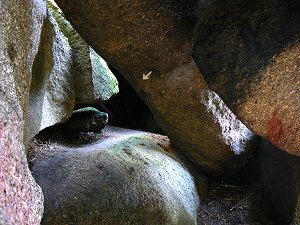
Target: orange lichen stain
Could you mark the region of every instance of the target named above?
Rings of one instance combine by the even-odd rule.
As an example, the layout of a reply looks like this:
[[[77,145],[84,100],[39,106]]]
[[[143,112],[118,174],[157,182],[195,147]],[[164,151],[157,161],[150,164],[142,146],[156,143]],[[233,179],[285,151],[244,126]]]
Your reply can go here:
[[[284,132],[283,125],[281,121],[278,117],[278,110],[274,111],[270,120],[268,121],[267,126],[267,138],[272,142],[278,146],[282,146],[284,145],[284,141],[282,139]]]
[[[295,123],[288,125],[283,125],[282,121],[278,118],[278,110],[275,110],[272,115],[271,119],[267,122],[267,138],[274,144],[278,147],[294,155],[300,156],[300,151],[298,147],[296,146],[300,146],[298,144],[299,140],[297,140],[298,135],[300,131],[300,124]]]

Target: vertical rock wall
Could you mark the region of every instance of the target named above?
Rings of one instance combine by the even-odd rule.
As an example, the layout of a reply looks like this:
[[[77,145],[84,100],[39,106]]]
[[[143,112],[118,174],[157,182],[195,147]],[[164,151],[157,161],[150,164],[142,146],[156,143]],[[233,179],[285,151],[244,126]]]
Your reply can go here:
[[[26,1],[16,0],[6,1],[2,0],[0,3],[0,13],[1,17],[0,30],[0,190],[0,209],[4,219],[4,223],[11,224],[25,224],[32,225],[39,224],[42,216],[43,208],[43,201],[42,192],[39,186],[34,181],[28,168],[23,139],[26,115],[28,108],[28,100],[31,78],[31,70],[34,59],[37,53],[43,21],[46,13],[46,6],[44,1]]]

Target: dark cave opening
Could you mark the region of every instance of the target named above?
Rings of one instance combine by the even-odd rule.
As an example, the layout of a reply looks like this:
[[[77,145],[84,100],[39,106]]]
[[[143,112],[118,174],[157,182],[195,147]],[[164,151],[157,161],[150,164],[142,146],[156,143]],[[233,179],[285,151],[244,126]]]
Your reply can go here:
[[[110,68],[119,82],[119,93],[115,96],[110,99],[106,102],[99,104],[94,104],[90,105],[84,104],[76,104],[75,109],[84,107],[91,106],[101,111],[108,113],[109,117],[109,125],[130,129],[139,130],[160,134],[165,134],[160,128],[155,119],[154,116],[146,104],[142,100],[133,88],[129,84],[125,78],[114,68]]]

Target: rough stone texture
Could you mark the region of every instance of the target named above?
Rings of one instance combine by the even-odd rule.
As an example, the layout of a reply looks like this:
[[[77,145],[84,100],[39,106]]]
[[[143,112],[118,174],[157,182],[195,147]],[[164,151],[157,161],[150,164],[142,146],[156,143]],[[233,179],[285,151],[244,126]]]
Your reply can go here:
[[[0,147],[1,151],[0,162],[0,209],[1,213],[0,224],[6,225],[13,224],[24,224],[28,225],[35,224],[39,224],[43,213],[43,197],[41,188],[37,185],[30,172],[28,166],[23,142],[22,133],[23,125],[18,114],[9,104],[2,93],[0,93]]]
[[[209,87],[216,91],[234,113],[254,132],[268,139],[278,147],[295,155],[300,155],[300,106],[299,102],[300,96],[300,47],[299,43],[300,33],[300,2],[291,0],[236,1],[232,0],[216,1],[203,7],[199,14],[199,20],[195,31],[194,50],[194,58],[205,78]]]
[[[87,108],[82,108],[74,111],[70,119],[63,124],[64,127],[72,131],[81,132],[99,132],[107,125],[108,121],[108,114],[104,112],[99,111],[96,109],[92,107],[85,107]]]
[[[8,218],[5,212],[1,209],[0,210],[0,224],[3,225],[12,225],[12,224]]]
[[[42,216],[43,208],[43,199],[41,190],[32,177],[28,167],[23,143],[24,127],[24,122],[28,104],[28,100],[31,78],[31,70],[35,56],[38,50],[38,46],[44,17],[46,13],[45,1],[25,1],[13,0],[11,1],[0,1],[0,12],[1,16],[0,31],[0,147],[1,151],[0,160],[0,197],[1,219],[5,220],[4,224],[21,224],[32,225],[39,224]]]
[[[235,155],[245,151],[244,146],[253,135],[237,120],[227,108],[220,108],[219,105],[221,100],[212,93],[213,100],[207,97],[207,92],[200,90],[207,87],[191,58],[192,38],[192,29],[194,24],[190,17],[186,17],[183,9],[188,9],[188,6],[181,7],[182,2],[171,0],[162,1],[158,0],[134,0],[121,2],[105,0],[100,5],[98,1],[76,1],[56,0],[67,17],[86,41],[114,67],[121,72],[149,107],[153,113],[160,126],[170,138],[176,147],[191,160],[208,172],[218,175],[230,174],[243,167],[244,157]],[[223,129],[221,122],[225,122],[226,129],[233,131],[222,133]],[[212,107],[218,112],[208,108],[210,103],[217,104]],[[144,80],[142,75],[148,75],[150,79]]]
[[[197,210],[199,202],[197,191],[192,177],[184,166],[174,155],[163,150],[167,137],[143,132],[110,127],[106,127],[102,133],[103,139],[92,144],[79,146],[67,147],[56,142],[56,146],[51,147],[51,152],[46,148],[52,143],[40,144],[33,151],[31,167],[37,182],[43,187],[45,198],[45,213],[41,224],[59,224],[63,225],[82,224],[88,225],[101,224],[105,225],[126,224],[130,225],[135,224],[175,224],[196,224],[197,218]]]
[[[90,47],[87,44],[81,37],[74,29],[70,23],[66,20],[60,9],[56,6],[50,1],[48,1],[48,7],[51,12],[58,23],[59,27],[63,34],[67,37],[70,44],[72,48],[72,55],[74,63],[74,69],[72,72],[75,77],[75,81],[76,103],[86,104],[91,103],[99,103],[99,101],[106,101],[113,96],[118,93],[118,81],[108,67],[106,62]]]
[[[41,37],[41,41],[37,55],[34,61],[32,72],[32,78],[29,99],[29,105],[27,121],[27,140],[32,138],[34,136],[41,130],[57,123],[66,121],[72,114],[75,103],[75,94],[73,86],[73,75],[71,72],[72,65],[71,48],[66,39],[59,30],[58,26],[50,12],[48,11],[47,16],[44,21]]]
[[[276,225],[287,225],[291,224],[296,225],[300,223],[300,158],[289,154],[279,149],[274,145],[264,140],[261,145],[259,153],[260,177],[264,199],[267,204],[271,209],[272,214],[271,217]]]

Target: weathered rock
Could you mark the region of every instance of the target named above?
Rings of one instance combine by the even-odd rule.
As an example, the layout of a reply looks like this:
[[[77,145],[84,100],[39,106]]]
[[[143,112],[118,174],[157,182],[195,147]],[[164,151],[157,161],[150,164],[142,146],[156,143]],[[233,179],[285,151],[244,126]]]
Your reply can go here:
[[[74,111],[71,117],[67,122],[63,124],[64,127],[73,131],[82,132],[99,132],[105,127],[108,122],[108,114],[100,111],[92,107],[85,107],[87,108],[82,108]]]
[[[45,211],[42,224],[69,224],[84,224],[88,225],[101,224],[179,224],[196,224],[199,199],[193,179],[181,162],[171,153],[167,153],[160,147],[165,144],[160,139],[165,139],[166,137],[138,131],[129,130],[106,127],[101,135],[100,141],[71,148],[67,148],[56,143],[51,151],[45,151],[45,146],[39,145],[33,152],[32,171],[38,183],[42,186],[45,197]]]
[[[291,0],[236,1],[232,0],[217,1],[205,6],[199,14],[198,24],[195,32],[194,49],[194,58],[205,78],[209,87],[216,91],[234,113],[250,128],[256,133],[268,139],[279,148],[296,155],[300,155],[300,106],[299,102],[300,96],[300,68],[299,63],[300,47],[299,43],[300,31],[300,2]]]
[[[165,1],[155,0],[146,1],[138,0],[133,0],[121,3],[107,0],[102,2],[94,1],[76,1],[56,0],[67,17],[85,40],[115,68],[122,73],[149,107],[153,113],[160,126],[170,138],[176,148],[198,165],[207,171],[216,175],[224,175],[234,173],[244,165],[246,156],[250,151],[244,147],[253,134],[241,124],[215,94],[204,90],[207,86],[191,57],[193,23],[189,17],[182,16],[181,9],[186,9],[190,7],[180,7],[183,2],[170,0]],[[174,8],[180,10],[174,12]]]
[[[27,121],[27,139],[30,139],[36,135],[41,130],[54,124],[66,121],[72,114],[75,103],[75,95],[73,81],[73,76],[71,72],[72,65],[71,48],[66,39],[60,31],[56,22],[48,10],[47,16],[44,21],[41,37],[41,41],[37,55],[34,61],[32,72],[32,78],[29,99],[29,105]]]
[[[43,211],[43,198],[41,190],[34,180],[28,168],[23,140],[24,131],[30,86],[31,78],[31,70],[35,56],[36,56],[42,28],[42,22],[46,13],[46,6],[44,1],[20,1],[12,0],[10,1],[0,1],[0,12],[1,16],[0,29],[0,147],[1,151],[0,162],[0,193],[1,223],[8,224],[29,224],[36,225],[40,223]]]
[[[296,225],[300,223],[300,158],[289,154],[279,149],[274,145],[267,141],[263,141],[259,153],[260,177],[264,199],[266,203],[271,209],[272,215],[271,217],[276,225],[287,225],[291,224]]]
[[[70,44],[72,48],[72,56],[74,63],[74,69],[72,72],[75,77],[75,81],[76,103],[86,104],[91,103],[98,103],[102,101],[106,101],[110,98],[118,93],[118,81],[108,67],[106,62],[90,47],[87,44],[81,37],[74,29],[70,23],[66,20],[60,9],[56,6],[50,1],[48,1],[48,8],[52,13],[55,19],[58,23],[59,27],[63,34],[67,37]]]

